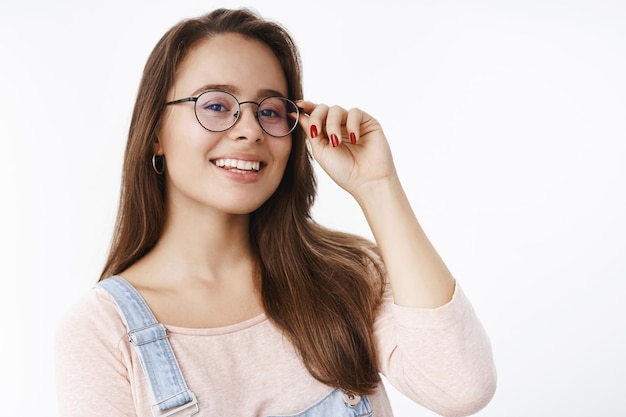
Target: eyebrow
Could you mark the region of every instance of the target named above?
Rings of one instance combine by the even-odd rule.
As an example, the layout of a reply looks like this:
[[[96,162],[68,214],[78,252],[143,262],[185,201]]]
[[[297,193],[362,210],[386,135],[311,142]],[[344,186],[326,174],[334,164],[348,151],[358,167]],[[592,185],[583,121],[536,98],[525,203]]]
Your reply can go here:
[[[191,95],[196,96],[205,91],[210,90],[220,90],[228,92],[234,95],[240,94],[240,89],[234,85],[226,84],[207,84],[195,90]],[[263,98],[275,96],[286,97],[282,92],[272,89],[262,89],[258,91],[257,98]]]

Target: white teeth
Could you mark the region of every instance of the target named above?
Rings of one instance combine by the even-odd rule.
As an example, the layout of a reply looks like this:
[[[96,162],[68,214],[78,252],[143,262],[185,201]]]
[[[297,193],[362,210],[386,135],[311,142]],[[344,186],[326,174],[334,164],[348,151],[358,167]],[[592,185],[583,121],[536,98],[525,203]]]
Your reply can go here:
[[[221,167],[229,168],[233,168],[244,171],[260,171],[260,161],[248,161],[233,159],[218,159],[214,161],[216,166]]]

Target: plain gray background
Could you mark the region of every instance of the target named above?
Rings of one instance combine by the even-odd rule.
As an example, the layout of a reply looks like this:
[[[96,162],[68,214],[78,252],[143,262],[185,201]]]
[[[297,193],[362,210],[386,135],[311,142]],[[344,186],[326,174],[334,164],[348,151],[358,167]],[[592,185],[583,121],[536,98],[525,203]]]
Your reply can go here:
[[[55,325],[69,304],[94,284],[103,264],[115,217],[125,136],[142,68],[149,52],[163,32],[179,20],[219,6],[250,6],[287,26],[302,50],[306,98],[315,101],[363,108],[382,121],[406,189],[424,227],[472,301],[492,339],[500,383],[494,400],[478,415],[482,417],[614,417],[626,415],[625,307],[626,199],[626,4],[622,1],[350,1],[201,1],[13,2],[2,0],[0,7],[0,164],[1,198],[0,228],[2,288],[0,292],[0,415],[56,416],[52,348]],[[369,236],[369,230],[355,203],[320,172],[320,192],[314,215],[324,225]],[[388,388],[397,417],[434,415]]]

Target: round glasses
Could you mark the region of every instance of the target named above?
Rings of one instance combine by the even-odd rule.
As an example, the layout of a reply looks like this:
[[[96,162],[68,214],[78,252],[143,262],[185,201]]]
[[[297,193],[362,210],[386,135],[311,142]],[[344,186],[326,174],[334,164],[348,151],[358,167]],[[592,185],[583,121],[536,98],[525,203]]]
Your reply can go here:
[[[187,102],[194,102],[194,108],[196,117],[201,126],[210,132],[223,132],[234,126],[240,117],[242,104],[253,104],[257,106],[255,117],[263,131],[274,137],[283,137],[288,135],[296,128],[300,110],[295,103],[285,97],[267,97],[259,102],[249,101],[239,102],[235,96],[227,92],[219,90],[208,90],[195,97],[189,97],[168,102],[164,105],[172,105]]]

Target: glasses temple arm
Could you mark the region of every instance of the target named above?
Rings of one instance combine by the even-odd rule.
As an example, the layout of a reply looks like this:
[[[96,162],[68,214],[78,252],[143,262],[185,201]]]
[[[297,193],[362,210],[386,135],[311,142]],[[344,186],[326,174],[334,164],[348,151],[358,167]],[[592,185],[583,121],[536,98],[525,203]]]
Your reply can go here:
[[[166,107],[168,105],[172,105],[181,103],[186,102],[195,102],[197,101],[197,97],[187,97],[189,98],[185,98],[172,101],[168,102],[165,103]]]

